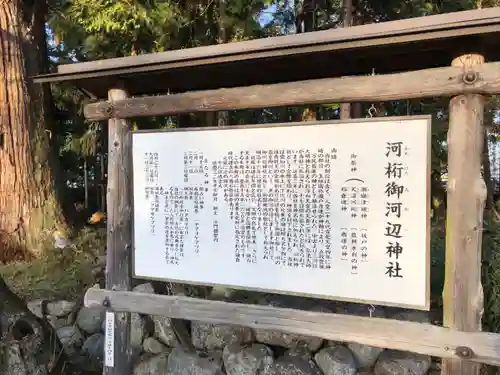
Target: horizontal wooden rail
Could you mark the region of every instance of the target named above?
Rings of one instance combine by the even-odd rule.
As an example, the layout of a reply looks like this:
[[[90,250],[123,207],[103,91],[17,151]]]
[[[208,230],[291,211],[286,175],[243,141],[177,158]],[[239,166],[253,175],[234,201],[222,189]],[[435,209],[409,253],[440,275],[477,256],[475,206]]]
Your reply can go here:
[[[106,101],[89,104],[84,107],[84,117],[93,120],[105,120],[113,117],[122,118],[163,115],[190,112],[228,110],[275,107],[289,105],[318,104],[348,102],[381,101],[456,95],[463,93],[496,94],[500,93],[500,61],[476,66],[471,70],[464,71],[462,67],[447,67],[384,75],[331,78],[295,82],[190,92],[168,95],[129,98],[111,103]]]
[[[319,337],[330,340],[345,342],[352,342],[379,347],[407,351],[439,357],[447,358],[464,359],[464,353],[470,361],[500,366],[500,335],[482,332],[461,332],[428,324],[377,318],[370,318],[336,314],[331,314],[273,307],[269,306],[230,303],[177,296],[169,296],[123,291],[117,292],[92,288],[87,291],[84,302],[86,306],[103,305],[107,300],[110,309],[117,311],[168,316],[166,317],[217,323],[223,323]]]

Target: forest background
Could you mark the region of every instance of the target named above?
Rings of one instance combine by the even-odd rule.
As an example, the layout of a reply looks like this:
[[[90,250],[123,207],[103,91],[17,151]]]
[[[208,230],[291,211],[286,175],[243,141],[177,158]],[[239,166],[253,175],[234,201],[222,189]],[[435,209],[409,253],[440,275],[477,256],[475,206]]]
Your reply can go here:
[[[339,0],[118,0],[0,0],[0,298],[26,314],[25,300],[36,298],[77,298],[96,281],[94,270],[105,250],[105,233],[103,225],[88,226],[88,218],[97,211],[105,211],[107,140],[107,124],[87,121],[82,115],[83,104],[89,99],[75,88],[65,84],[40,86],[31,82],[30,76],[54,71],[57,64],[134,55],[342,27],[347,3],[352,12],[352,25],[364,24],[500,5],[497,0],[354,0],[344,4]],[[444,271],[444,221],[446,214],[446,195],[448,98],[358,104],[358,116],[368,117],[368,108],[373,104],[376,116],[432,114],[433,118],[432,209],[432,289],[434,307],[440,308]],[[484,235],[485,330],[500,333],[500,239],[496,206],[499,187],[498,142],[500,134],[498,112],[500,104],[496,96],[487,101],[485,116],[484,176],[488,191]],[[333,103],[329,105],[277,108],[170,116],[133,120],[134,128],[154,128],[287,122],[314,119],[339,119],[341,105]],[[57,246],[62,241],[70,243],[64,251]],[[0,313],[5,304],[0,301]]]

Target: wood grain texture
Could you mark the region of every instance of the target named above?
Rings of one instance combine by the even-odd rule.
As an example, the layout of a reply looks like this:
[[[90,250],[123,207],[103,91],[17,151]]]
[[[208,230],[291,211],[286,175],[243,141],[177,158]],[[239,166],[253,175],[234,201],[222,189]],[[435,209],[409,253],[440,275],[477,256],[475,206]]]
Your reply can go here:
[[[386,348],[408,351],[446,358],[458,358],[455,352],[457,347],[462,346],[470,348],[474,354],[470,360],[500,366],[500,335],[482,332],[466,333],[427,324],[386,319],[371,318],[288,309],[269,306],[240,304],[191,298],[180,296],[170,296],[138,293],[134,292],[117,292],[91,288],[85,295],[85,306],[100,305],[105,298],[109,299],[112,308],[118,311],[135,312],[215,323],[223,323],[314,336],[336,341],[351,342]]]
[[[132,167],[131,130],[128,121],[120,119],[110,119],[108,128],[108,176],[107,199],[107,243],[106,276],[106,288],[110,290],[119,290],[126,291],[131,289],[131,256],[132,234],[132,186],[131,179]],[[104,375],[123,375],[132,374],[132,352],[130,348],[130,314],[125,312],[115,312],[114,367],[104,367]],[[112,102],[122,100],[127,97],[126,91],[119,89],[114,89],[109,91],[108,99]]]
[[[483,118],[484,114],[484,96],[475,94],[453,96],[450,102],[449,111],[448,150],[448,170],[445,283],[443,296],[444,310],[444,325],[452,329],[468,332],[481,331],[481,321],[483,310],[483,291],[481,281],[481,260],[483,213],[486,196],[486,188],[481,171],[481,160],[484,136]],[[442,367],[441,375],[480,375],[480,365],[457,360],[445,360]],[[464,55],[454,60],[451,65],[467,70],[485,62],[481,55]]]
[[[122,99],[111,103],[106,101],[89,104],[84,107],[84,114],[87,119],[96,120],[104,120],[112,117],[125,118],[140,116],[152,116],[201,111],[205,112],[209,111],[230,110],[284,106],[291,105],[360,102],[372,102],[441,96],[451,96],[465,93],[472,94],[500,94],[500,61],[471,67],[457,66],[429,69],[395,74],[333,78],[264,85],[189,92],[171,95],[150,96]],[[465,83],[463,77],[466,72],[477,78],[471,83]]]

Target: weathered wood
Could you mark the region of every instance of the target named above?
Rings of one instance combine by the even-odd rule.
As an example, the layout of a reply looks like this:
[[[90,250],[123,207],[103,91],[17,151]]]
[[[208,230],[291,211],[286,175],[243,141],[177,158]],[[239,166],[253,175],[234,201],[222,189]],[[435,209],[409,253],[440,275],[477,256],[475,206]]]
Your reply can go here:
[[[108,129],[108,177],[107,200],[107,252],[106,275],[106,288],[110,290],[119,290],[126,291],[131,289],[131,258],[132,236],[132,184],[130,179],[132,163],[132,157],[130,124],[126,120],[118,119],[110,119]],[[132,374],[132,352],[130,348],[130,314],[125,312],[116,312],[115,316],[114,341],[114,367],[104,367],[104,375],[125,375]],[[109,91],[108,97],[110,102],[124,100],[127,96],[126,91],[119,89],[114,89]]]
[[[100,305],[107,297],[113,310],[159,315],[218,324],[223,323],[314,336],[336,341],[351,342],[418,353],[447,358],[458,358],[456,351],[460,346],[469,348],[473,353],[471,361],[500,365],[500,335],[482,332],[466,333],[427,324],[403,321],[314,312],[268,306],[243,304],[199,299],[179,296],[170,296],[130,292],[120,292],[91,288],[85,295],[85,306]]]
[[[444,308],[444,325],[452,329],[467,332],[481,331],[481,319],[483,311],[483,292],[481,282],[481,257],[483,213],[486,196],[486,189],[481,172],[481,161],[484,129],[483,125],[484,107],[483,95],[467,94],[453,97],[450,102],[449,111],[448,152],[448,175],[445,284],[443,296]],[[480,375],[480,365],[458,360],[444,360],[441,375]],[[454,60],[452,65],[464,71],[468,71],[485,62],[481,55],[464,55]],[[468,354],[464,350],[465,358]]]
[[[454,34],[463,33],[463,29],[481,26],[496,25],[500,16],[500,8],[486,8],[421,17],[376,23],[348,28],[334,29],[268,38],[255,39],[247,41],[183,49],[171,51],[85,62],[59,65],[58,72],[67,74],[74,73],[93,72],[101,70],[118,69],[166,63],[177,63],[182,61],[191,60],[198,65],[201,59],[214,59],[221,56],[226,58],[226,61],[234,61],[244,55],[245,61],[255,56],[260,52],[274,52],[281,56],[290,52],[297,53],[296,48],[303,47],[305,53],[310,52],[313,47],[321,47],[330,43],[333,48],[348,48],[340,43],[351,41],[359,42],[363,40],[373,40],[384,37],[392,41],[399,36],[403,37],[413,34],[420,33],[422,39],[429,40],[437,37],[431,33],[443,30],[457,30]],[[259,58],[264,57],[258,54]]]
[[[382,101],[456,95],[464,93],[489,94],[500,94],[500,61],[476,66],[465,72],[463,68],[456,66],[421,70],[396,74],[352,77],[332,78],[267,85],[189,92],[179,94],[130,98],[116,101],[112,104],[108,102],[99,102],[86,105],[84,109],[85,117],[92,120],[103,120],[111,117],[126,118],[138,116],[150,116],[201,111],[235,110],[239,109],[308,104],[320,104],[340,102],[353,102]],[[464,79],[464,75],[477,77],[471,84]]]

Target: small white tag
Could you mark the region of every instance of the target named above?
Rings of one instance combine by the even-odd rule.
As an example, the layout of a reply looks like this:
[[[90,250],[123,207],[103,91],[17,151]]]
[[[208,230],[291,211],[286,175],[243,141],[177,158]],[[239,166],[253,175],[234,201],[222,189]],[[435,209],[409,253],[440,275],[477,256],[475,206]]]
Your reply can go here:
[[[113,312],[106,312],[106,317],[105,322],[106,320],[105,331],[105,361],[104,363],[106,367],[114,367],[114,334],[115,320],[115,316]]]

